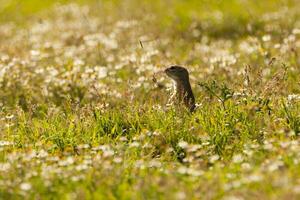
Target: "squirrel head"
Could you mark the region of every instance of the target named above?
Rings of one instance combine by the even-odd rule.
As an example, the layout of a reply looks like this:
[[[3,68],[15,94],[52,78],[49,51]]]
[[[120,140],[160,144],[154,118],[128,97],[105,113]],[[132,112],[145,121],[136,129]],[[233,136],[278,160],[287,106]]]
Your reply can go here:
[[[177,82],[178,81],[188,81],[189,79],[189,74],[186,68],[180,66],[174,65],[175,66],[171,66],[166,69],[165,70],[164,72],[171,78],[175,81]]]

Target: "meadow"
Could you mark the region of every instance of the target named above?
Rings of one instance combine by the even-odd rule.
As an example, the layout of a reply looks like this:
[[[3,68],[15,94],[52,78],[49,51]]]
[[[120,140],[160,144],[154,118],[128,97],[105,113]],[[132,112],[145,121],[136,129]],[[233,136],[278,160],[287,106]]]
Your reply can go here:
[[[300,4],[299,0],[163,0],[111,0],[37,1],[0,0],[0,199],[187,199],[216,199],[233,200],[256,199],[300,199]],[[163,74],[157,77],[157,82],[153,83],[153,75],[173,64],[183,65],[189,70],[191,82],[198,108],[193,114],[182,108],[166,106],[172,84],[171,80]]]

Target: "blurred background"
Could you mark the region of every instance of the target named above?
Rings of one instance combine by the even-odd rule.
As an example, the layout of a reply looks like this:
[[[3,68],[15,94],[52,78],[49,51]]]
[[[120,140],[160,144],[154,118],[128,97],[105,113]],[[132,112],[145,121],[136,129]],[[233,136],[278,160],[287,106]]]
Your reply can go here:
[[[295,21],[299,15],[299,0],[266,0],[262,1],[258,0],[189,0],[166,0],[162,1],[156,0],[151,1],[147,0],[140,1],[136,0],[104,0],[100,1],[92,0],[46,0],[42,1],[36,0],[29,0],[25,1],[17,0],[1,0],[0,11],[1,21],[18,21],[24,23],[24,19],[32,16],[55,5],[74,3],[81,5],[88,5],[92,9],[100,11],[106,10],[108,15],[105,17],[110,18],[116,15],[123,18],[146,17],[150,14],[162,27],[171,26],[181,30],[185,30],[192,23],[196,22],[201,23],[201,28],[209,30],[214,34],[223,34],[242,33],[247,30],[247,25],[252,25],[253,31],[263,25],[263,20],[265,13],[274,13],[272,17],[277,19],[275,13],[283,13],[286,12],[291,13],[296,12],[290,18],[285,20]],[[290,24],[286,21],[286,25]]]
[[[242,83],[241,74],[245,64],[250,63],[254,66],[268,63],[275,56],[288,65],[299,66],[299,61],[298,39],[300,23],[299,19],[300,11],[299,0],[163,0],[104,0],[98,1],[92,0],[60,1],[46,0],[42,1],[36,0],[0,0],[1,50],[7,56],[17,57],[21,59],[30,57],[28,62],[32,62],[32,70],[27,66],[19,71],[12,69],[6,80],[10,81],[12,74],[16,73],[16,77],[29,81],[16,84],[16,79],[11,80],[13,85],[19,89],[17,93],[8,89],[7,93],[2,94],[2,100],[13,103],[21,97],[29,96],[37,101],[45,101],[44,96],[52,92],[42,94],[36,83],[43,77],[50,77],[45,86],[45,91],[53,91],[57,94],[51,96],[52,101],[59,104],[70,95],[72,99],[78,99],[89,101],[93,99],[97,100],[97,96],[88,89],[96,84],[98,88],[102,87],[95,79],[94,75],[84,71],[90,66],[92,72],[99,65],[101,82],[114,90],[120,89],[122,96],[127,85],[121,85],[125,88],[118,88],[121,82],[131,80],[137,84],[133,84],[133,94],[143,101],[147,90],[152,84],[149,77],[166,66],[174,63],[189,66],[192,75],[193,85],[198,81],[203,81],[205,77],[234,84]],[[272,69],[265,70],[266,80],[277,70]],[[27,88],[34,88],[37,95],[33,97]],[[46,70],[51,68],[60,72],[52,74]],[[39,68],[41,74],[31,73]],[[291,86],[291,91],[298,91],[297,87]],[[28,71],[26,75],[23,70]],[[61,81],[61,85],[56,84]]]
[[[0,0],[0,199],[89,199],[296,199],[300,199],[300,139],[300,89],[299,85],[300,63],[300,0],[80,0],[76,1],[32,0]],[[179,64],[188,68],[193,91],[200,108],[192,115],[181,110],[169,108],[166,104],[172,83],[164,74],[156,77],[160,87],[152,81],[153,76],[171,64]]]

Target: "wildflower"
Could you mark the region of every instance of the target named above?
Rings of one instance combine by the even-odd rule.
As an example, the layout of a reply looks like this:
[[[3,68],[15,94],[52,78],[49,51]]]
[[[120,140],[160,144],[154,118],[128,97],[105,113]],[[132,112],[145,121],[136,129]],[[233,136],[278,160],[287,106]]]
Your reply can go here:
[[[192,156],[190,156],[185,158],[184,157],[183,162],[188,163],[192,163],[194,159]]]
[[[122,142],[126,142],[127,140],[128,139],[124,136],[122,136],[118,139]]]
[[[103,67],[98,66],[94,68],[96,69],[95,70],[99,73],[97,74],[99,79],[105,78],[107,76],[108,72],[108,71],[107,67]]]
[[[242,163],[242,166],[241,164],[242,169],[246,170],[250,170],[251,169],[251,165],[248,163]]]
[[[177,200],[178,199],[179,200],[186,199],[186,193],[182,191],[181,191],[179,193],[178,191],[175,195]]]
[[[160,132],[154,131],[152,135],[155,136],[160,136],[162,134],[158,133]]]
[[[233,162],[236,163],[241,163],[243,160],[243,156],[240,154],[236,154],[238,155],[234,155],[232,159]]]
[[[293,192],[297,194],[300,194],[300,185],[297,185],[293,187]]]
[[[114,155],[115,154],[114,150],[110,149],[106,149],[108,150],[104,150],[103,153],[103,157],[110,157]]]
[[[140,143],[135,141],[133,142],[130,144],[129,143],[129,147],[135,147],[136,148],[140,146]]]
[[[45,158],[49,155],[48,154],[45,150],[41,150],[41,152],[40,150],[36,156],[38,158]]]
[[[145,134],[140,134],[142,135],[138,135],[133,138],[134,141],[143,141],[145,138],[146,137]]]
[[[135,167],[141,169],[145,169],[146,167],[145,162],[142,160],[137,160],[135,163]]]
[[[263,178],[261,175],[256,173],[257,174],[252,174],[244,178],[243,181],[245,183],[249,183],[260,182]]]
[[[187,174],[188,168],[184,166],[183,166],[179,168],[178,168],[177,172],[180,174]]]
[[[263,41],[266,42],[271,40],[271,35],[264,35],[262,38]]]
[[[143,145],[143,148],[146,149],[150,149],[154,147],[152,144],[148,143],[147,143]]]
[[[8,171],[11,167],[12,166],[8,163],[0,163],[0,172],[4,172]]]
[[[209,160],[210,163],[214,163],[218,160],[219,160],[220,157],[218,155],[214,155],[210,157]]]
[[[76,176],[72,176],[71,179],[73,182],[77,182],[84,179],[83,175],[78,175]]]
[[[265,141],[264,144],[264,148],[265,150],[269,150],[270,151],[274,149],[273,145],[272,144],[272,143],[267,142],[269,141]]]
[[[74,168],[78,171],[83,171],[87,169],[88,169],[88,165],[84,164],[79,164],[81,165],[78,165]]]
[[[292,33],[295,35],[300,34],[300,29],[298,28],[294,28],[296,29],[293,29]]]
[[[74,66],[83,66],[85,64],[83,60],[77,58],[77,59],[74,60]]]
[[[151,160],[148,165],[148,167],[153,168],[160,168],[162,165],[160,161],[155,160]]]
[[[188,143],[184,141],[180,141],[178,144],[178,146],[184,149],[188,147]]]
[[[268,171],[272,172],[279,169],[279,167],[283,166],[285,164],[281,161],[275,161],[273,162],[269,165],[267,169],[268,169]]]
[[[15,143],[8,141],[0,140],[0,147],[9,146],[13,145]]]
[[[199,150],[199,148],[200,150],[202,146],[197,144],[195,145],[190,145],[187,150],[189,152],[195,152]]]
[[[58,165],[61,166],[67,166],[71,165],[75,162],[73,157],[68,157],[67,159],[59,161]]]
[[[124,160],[120,157],[115,157],[113,160],[114,163],[120,163]]]
[[[287,98],[288,102],[296,101],[300,100],[300,95],[296,94],[290,94],[290,96],[289,94]]]
[[[13,115],[8,115],[7,114],[6,119],[11,119],[15,116]]]
[[[30,52],[31,56],[36,57],[38,57],[40,54],[41,53],[37,50],[31,50]]]
[[[88,149],[90,147],[89,144],[81,144],[80,146],[79,144],[77,148],[80,149]]]
[[[31,190],[32,186],[30,183],[26,182],[20,184],[20,189],[24,191],[28,191]]]

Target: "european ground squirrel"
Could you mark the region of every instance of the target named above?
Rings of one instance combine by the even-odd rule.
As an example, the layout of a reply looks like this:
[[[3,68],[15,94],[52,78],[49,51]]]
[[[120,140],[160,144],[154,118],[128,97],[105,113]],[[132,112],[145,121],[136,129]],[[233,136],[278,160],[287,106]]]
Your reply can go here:
[[[195,100],[189,79],[189,74],[186,68],[179,66],[174,65],[176,66],[171,66],[164,71],[174,82],[174,90],[169,100],[169,103],[173,103],[175,102],[181,104],[179,103],[184,103],[184,105],[188,108],[191,113],[195,110]]]

